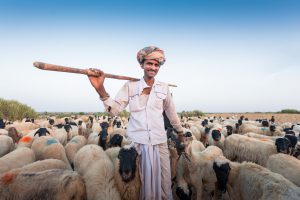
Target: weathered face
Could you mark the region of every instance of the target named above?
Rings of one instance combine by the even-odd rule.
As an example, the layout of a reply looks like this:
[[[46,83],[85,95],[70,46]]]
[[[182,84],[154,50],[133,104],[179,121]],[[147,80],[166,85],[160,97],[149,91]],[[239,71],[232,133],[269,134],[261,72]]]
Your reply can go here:
[[[218,166],[216,162],[214,162],[213,167],[214,170],[217,178],[217,183],[220,190],[225,193],[226,191],[226,187],[228,179],[229,174],[231,169],[229,165],[229,163],[225,163]]]
[[[289,154],[291,146],[290,141],[286,138],[280,138],[276,139],[275,143],[277,150],[278,153],[282,153]]]
[[[132,147],[128,149],[126,148],[122,148],[119,152],[118,159],[119,157],[120,161],[119,172],[124,182],[128,182],[134,179],[137,166],[136,160],[138,155],[137,152],[134,147]]]
[[[158,72],[160,68],[160,67],[158,63],[158,61],[154,60],[145,60],[142,65],[142,69],[144,69],[144,74],[145,78],[154,78]]]
[[[221,138],[221,134],[219,130],[212,130],[212,137],[214,141],[219,141]]]

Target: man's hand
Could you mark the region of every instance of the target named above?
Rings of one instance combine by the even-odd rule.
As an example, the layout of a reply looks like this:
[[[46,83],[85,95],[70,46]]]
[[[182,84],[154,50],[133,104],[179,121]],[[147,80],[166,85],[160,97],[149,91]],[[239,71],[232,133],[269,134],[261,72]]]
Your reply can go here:
[[[88,69],[88,70],[96,73],[100,75],[98,76],[88,76],[89,79],[92,85],[96,90],[97,91],[101,89],[102,87],[103,89],[103,85],[105,78],[104,73],[103,71],[98,69],[93,69],[92,68]]]

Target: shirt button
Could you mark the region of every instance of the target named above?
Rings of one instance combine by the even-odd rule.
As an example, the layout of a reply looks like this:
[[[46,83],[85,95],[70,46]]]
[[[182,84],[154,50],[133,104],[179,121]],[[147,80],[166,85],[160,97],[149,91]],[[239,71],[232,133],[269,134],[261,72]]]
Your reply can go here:
[[[151,131],[151,129],[148,130]]]

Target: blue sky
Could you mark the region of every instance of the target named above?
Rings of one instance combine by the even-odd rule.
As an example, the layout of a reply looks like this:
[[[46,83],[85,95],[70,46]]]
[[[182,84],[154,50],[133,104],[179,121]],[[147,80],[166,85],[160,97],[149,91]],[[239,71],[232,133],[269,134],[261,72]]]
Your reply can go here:
[[[41,71],[32,66],[33,61],[39,61],[82,68],[97,67],[108,73],[121,74],[140,78],[143,73],[136,60],[137,51],[146,46],[155,45],[165,50],[167,61],[161,68],[157,79],[165,82],[177,84],[179,88],[171,88],[177,111],[198,109],[207,112],[233,112],[278,111],[285,108],[300,109],[300,96],[298,83],[300,72],[300,2],[291,0],[238,0],[176,1],[162,0],[94,1],[30,0],[26,1],[0,0],[0,71],[2,84],[0,84],[1,97],[5,99],[14,99],[27,104],[38,111],[103,111],[103,106],[98,97],[85,76],[80,75]],[[107,79],[105,83],[108,92],[114,96],[125,81]]]

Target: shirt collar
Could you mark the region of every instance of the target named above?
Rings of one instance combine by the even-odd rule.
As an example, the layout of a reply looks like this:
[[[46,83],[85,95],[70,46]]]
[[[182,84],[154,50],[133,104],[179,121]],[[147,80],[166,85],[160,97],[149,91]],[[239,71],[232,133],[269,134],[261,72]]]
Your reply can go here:
[[[143,89],[151,86],[147,85],[147,84],[144,79],[143,76],[140,80],[139,87],[139,95],[142,94]],[[154,86],[158,84],[159,84],[159,81],[158,83],[155,79],[153,85]]]

